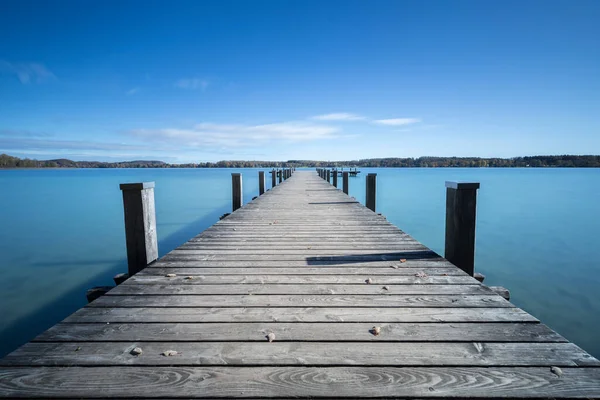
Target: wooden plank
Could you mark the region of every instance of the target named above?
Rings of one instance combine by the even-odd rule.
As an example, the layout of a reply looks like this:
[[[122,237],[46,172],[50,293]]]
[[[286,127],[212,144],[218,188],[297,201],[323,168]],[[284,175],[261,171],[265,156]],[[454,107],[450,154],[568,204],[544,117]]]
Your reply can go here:
[[[146,296],[104,296],[89,304],[88,307],[235,307],[481,307],[485,308],[494,307],[513,307],[513,305],[497,295],[442,295],[430,296],[408,295],[304,295],[208,295],[196,296],[184,295],[158,296],[148,295]]]
[[[103,323],[128,322],[132,323],[179,322],[185,323],[194,322],[198,323],[207,322],[370,322],[427,322],[539,322],[536,318],[518,308],[373,308],[263,308],[239,308],[231,307],[195,308],[191,307],[183,308],[116,308],[84,307],[65,319],[63,323]]]
[[[401,259],[413,259],[417,258],[426,259],[439,257],[436,253],[417,250],[408,250],[401,252],[380,253],[372,252],[361,254],[350,255],[346,254],[332,255],[324,255],[331,254],[326,252],[314,253],[302,253],[298,252],[289,254],[281,254],[281,252],[273,252],[269,253],[265,251],[259,254],[240,254],[239,252],[233,251],[228,254],[224,254],[220,251],[182,250],[174,250],[161,259],[166,261],[182,260],[251,261],[271,260],[276,261],[296,261],[303,260],[308,263],[322,261],[337,261],[341,263],[352,261],[358,262],[381,261],[397,261]]]
[[[248,270],[259,268],[267,269],[274,268],[288,269],[292,268],[302,271],[311,268],[316,268],[320,269],[329,268],[337,270],[336,274],[344,270],[352,270],[355,268],[364,268],[370,270],[382,269],[387,270],[390,268],[394,269],[394,274],[402,274],[402,271],[421,270],[428,268],[431,271],[439,268],[449,275],[457,275],[468,276],[467,274],[453,266],[443,259],[417,260],[408,259],[403,263],[398,260],[380,261],[354,261],[340,262],[329,260],[290,260],[286,261],[270,260],[252,260],[248,261],[240,260],[203,260],[188,256],[183,259],[163,259],[154,263],[146,268],[143,272],[156,268],[168,268],[172,267],[183,268],[242,268]]]
[[[381,334],[377,336],[371,332],[374,323],[283,323],[235,323],[141,323],[131,324],[123,323],[101,324],[57,324],[35,338],[34,342],[107,341],[187,341],[195,342],[218,341],[238,341],[265,342],[267,333],[274,332],[278,341],[380,342],[451,342],[567,342],[564,338],[542,324],[536,323],[410,323],[377,323],[381,328]]]
[[[343,244],[343,245],[308,243],[303,244],[296,242],[293,244],[281,244],[280,246],[285,248],[285,251],[298,250],[302,253],[307,253],[311,251],[328,251],[328,254],[337,254],[338,252],[354,254],[358,252],[369,252],[369,253],[386,251],[387,252],[397,252],[409,249],[420,248],[421,245],[417,245],[413,243],[403,244],[377,245],[351,245]],[[193,242],[187,243],[179,247],[180,250],[209,250],[212,252],[231,251],[235,251],[240,254],[254,254],[254,251],[269,251],[273,252],[273,245],[257,243],[236,243],[232,241],[228,244],[218,243],[219,244]]]
[[[175,285],[180,284],[190,285],[199,284],[321,284],[347,284],[351,285],[366,284],[367,279],[371,279],[373,285],[480,285],[478,282],[467,276],[429,276],[422,278],[412,275],[402,275],[392,276],[382,273],[348,275],[340,274],[320,274],[251,274],[252,270],[246,271],[249,273],[226,274],[215,268],[209,269],[185,269],[171,268],[169,269],[156,269],[159,273],[152,276],[149,272],[130,281],[129,283],[139,282],[168,284],[169,282]],[[176,277],[170,278],[165,275],[175,273]],[[233,268],[229,270],[238,271]],[[493,292],[486,292],[491,295]]]
[[[388,295],[396,294],[411,295],[469,295],[473,294],[480,295],[489,295],[495,292],[483,285],[399,285],[387,284],[383,286],[377,283],[367,284],[363,281],[355,284],[331,284],[327,285],[313,284],[203,284],[196,282],[189,285],[187,278],[180,279],[181,285],[171,281],[167,278],[160,284],[148,284],[141,285],[130,283],[113,288],[107,295],[233,295],[255,294],[292,295],[306,295],[317,294],[332,295],[336,294],[353,295],[373,294]],[[190,282],[198,281],[195,279]]]
[[[181,366],[214,365],[242,366],[247,365],[311,366],[330,365],[412,366],[492,366],[499,367],[522,366],[572,367],[581,366],[600,366],[600,362],[572,343],[493,343],[471,342],[465,343],[447,342],[397,343],[375,342],[367,346],[357,346],[351,343],[296,342],[260,342],[256,343],[220,342],[128,342],[109,342],[29,343],[0,361],[0,366],[74,366],[108,366],[131,365],[143,366],[174,365]],[[166,357],[161,354],[167,350],[176,350],[179,354],[175,357]],[[142,349],[142,354],[138,356],[131,353],[136,346]]]
[[[426,247],[420,244],[408,244],[404,245],[399,245],[387,250],[381,249],[363,249],[359,248],[353,249],[337,249],[333,248],[315,249],[307,247],[298,249],[279,248],[276,252],[277,256],[286,255],[299,255],[305,258],[308,256],[337,256],[341,257],[348,256],[357,256],[361,255],[381,257],[393,257],[397,258],[402,257],[404,251],[428,251]],[[246,247],[242,248],[224,249],[208,249],[201,245],[188,244],[186,243],[170,253],[174,255],[186,253],[193,255],[215,255],[224,256],[231,255],[241,257],[248,255],[273,255],[274,252],[272,248],[253,249]]]
[[[26,398],[68,396],[94,398],[125,398],[142,393],[149,397],[191,398],[227,397],[231,398],[266,397],[328,397],[332,398],[365,397],[372,398],[375,393],[378,397],[403,398],[459,397],[496,398],[507,397],[552,398],[579,397],[600,398],[600,368],[563,368],[561,378],[557,377],[548,367],[347,367],[185,367],[163,366],[159,367],[36,367],[23,367],[5,368],[0,371],[0,396]]]

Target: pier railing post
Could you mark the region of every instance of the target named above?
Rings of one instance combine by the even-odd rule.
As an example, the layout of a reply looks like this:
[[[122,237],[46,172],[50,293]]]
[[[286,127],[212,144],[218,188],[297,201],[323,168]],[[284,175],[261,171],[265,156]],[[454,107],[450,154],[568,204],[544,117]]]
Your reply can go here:
[[[277,178],[276,175],[276,171],[274,168],[271,172],[272,184],[272,188],[273,188],[277,185],[276,178]]]
[[[349,173],[346,171],[344,171],[343,174],[343,191],[345,194],[349,194]]]
[[[232,173],[232,211],[236,211],[237,209],[241,208],[243,203],[242,192],[242,177],[241,173]]]
[[[264,194],[265,190],[265,175],[264,171],[260,171],[258,172],[259,176],[259,195],[260,195]]]
[[[331,170],[329,169],[327,169],[326,174],[326,179],[329,184],[331,181]]]
[[[445,258],[453,264],[473,277],[474,274],[475,242],[476,212],[476,204],[477,190],[481,185],[478,183],[468,183],[446,182],[446,221],[445,244]]]
[[[128,266],[128,271],[130,277],[143,269],[149,264],[158,258],[158,252],[155,209],[154,192],[155,182],[145,182],[143,183],[137,183],[121,184],[120,187],[123,197],[125,229]]]
[[[277,175],[278,173],[278,183],[281,184],[283,180],[283,172],[282,170],[278,170]]]
[[[366,207],[375,212],[376,208],[376,179],[377,173],[369,173],[366,177]]]
[[[338,186],[338,172],[336,168],[333,172],[333,186],[337,188]]]

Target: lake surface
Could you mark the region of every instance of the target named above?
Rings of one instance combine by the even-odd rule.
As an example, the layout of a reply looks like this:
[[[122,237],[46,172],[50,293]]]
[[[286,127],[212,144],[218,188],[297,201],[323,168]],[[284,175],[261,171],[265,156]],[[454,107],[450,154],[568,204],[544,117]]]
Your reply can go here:
[[[159,250],[161,256],[218,221],[218,217],[231,209],[231,172],[242,172],[245,203],[258,194],[258,169],[67,169],[63,170],[0,170],[0,316],[0,357],[86,304],[85,290],[93,286],[112,284],[112,275],[127,270],[121,193],[118,184],[126,182],[156,181],[155,194]],[[363,168],[359,177],[350,178],[350,194],[364,204],[366,172],[377,172],[377,211],[383,213],[391,222],[442,255],[444,246],[445,180],[481,181],[478,197],[476,270],[486,275],[486,284],[504,286],[510,289],[513,302],[595,356],[600,357],[600,260],[597,255],[600,245],[600,169],[373,169]],[[270,189],[270,174],[266,185]]]

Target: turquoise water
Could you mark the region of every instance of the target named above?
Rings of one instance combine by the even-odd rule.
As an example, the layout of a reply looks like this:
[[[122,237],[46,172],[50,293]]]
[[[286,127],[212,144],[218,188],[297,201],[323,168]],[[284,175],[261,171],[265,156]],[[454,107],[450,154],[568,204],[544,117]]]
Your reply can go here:
[[[112,284],[112,275],[126,271],[122,202],[119,183],[154,181],[160,254],[164,254],[216,222],[219,216],[231,209],[231,172],[243,172],[244,202],[248,201],[258,193],[258,169],[206,169],[95,169],[70,170],[40,170],[0,171],[0,282],[2,289],[0,293],[0,356],[6,353],[86,304],[85,290],[92,286]],[[600,169],[371,169],[363,168],[360,177],[350,179],[350,195],[364,203],[365,173],[378,173],[377,209],[392,222],[437,252],[443,255],[445,198],[444,180],[481,181],[478,199],[476,270],[486,275],[486,284],[505,286],[511,290],[512,301],[594,355],[600,358],[600,294],[600,263],[596,253],[600,246],[600,205]],[[267,173],[267,188],[271,182]]]

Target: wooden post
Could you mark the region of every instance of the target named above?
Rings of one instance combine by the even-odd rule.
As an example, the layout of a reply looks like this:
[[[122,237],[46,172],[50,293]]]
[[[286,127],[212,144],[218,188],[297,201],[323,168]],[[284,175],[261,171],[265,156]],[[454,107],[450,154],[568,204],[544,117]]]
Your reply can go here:
[[[278,183],[281,184],[283,180],[283,172],[282,170],[278,170]]]
[[[326,179],[329,184],[331,181],[331,170],[329,169],[327,169],[326,174]]]
[[[234,212],[238,209],[242,207],[243,202],[242,193],[242,177],[241,173],[232,173],[232,211]]]
[[[375,212],[376,208],[376,179],[377,173],[369,173],[366,177],[366,207]]]
[[[274,168],[271,172],[272,184],[272,188],[273,188],[277,185],[276,178],[276,171]]]
[[[338,186],[338,172],[336,168],[333,172],[333,186],[337,188]]]
[[[137,183],[121,184],[120,187],[123,197],[125,229],[128,266],[128,275],[132,276],[143,269],[149,264],[158,258],[158,251],[156,225],[154,193],[155,182],[145,182],[143,183]]]
[[[349,173],[346,171],[344,171],[343,174],[343,192],[348,195],[349,193]]]
[[[264,171],[259,171],[259,196],[265,193],[265,176]]]
[[[472,276],[474,275],[475,239],[476,213],[476,204],[477,190],[480,186],[480,183],[468,183],[446,182],[447,193],[446,200],[446,222],[445,245],[445,258],[453,264]]]

